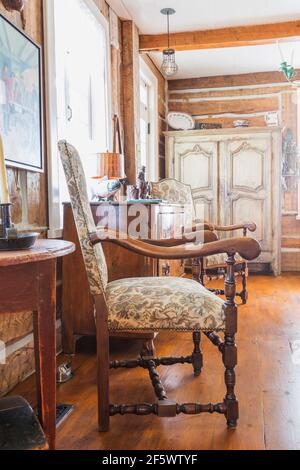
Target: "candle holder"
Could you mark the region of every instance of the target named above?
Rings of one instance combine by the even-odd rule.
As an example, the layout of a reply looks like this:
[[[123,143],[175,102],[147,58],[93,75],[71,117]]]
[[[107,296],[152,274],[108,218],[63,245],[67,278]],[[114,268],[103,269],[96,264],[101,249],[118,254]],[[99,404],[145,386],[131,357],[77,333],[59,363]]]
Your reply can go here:
[[[11,218],[11,203],[7,203],[3,204],[0,204],[0,216],[1,220],[0,229],[0,251],[12,251],[28,249],[32,247],[37,239],[39,235],[38,233],[24,233],[20,232],[16,229],[12,223]]]
[[[0,216],[1,220],[0,231],[0,238],[6,240],[17,236],[17,232],[14,228],[11,221],[11,203],[8,203],[4,204],[0,204]]]

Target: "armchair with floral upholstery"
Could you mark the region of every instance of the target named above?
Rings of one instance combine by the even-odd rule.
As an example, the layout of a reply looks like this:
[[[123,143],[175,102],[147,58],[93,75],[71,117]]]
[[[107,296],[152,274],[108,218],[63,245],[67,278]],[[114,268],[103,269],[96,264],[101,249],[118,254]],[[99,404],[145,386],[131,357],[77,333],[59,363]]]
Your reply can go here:
[[[226,233],[241,230],[246,238],[248,231],[255,232],[257,225],[253,222],[247,222],[230,226],[222,226],[212,223],[211,221],[199,220],[195,218],[195,206],[193,198],[191,186],[172,178],[168,178],[160,181],[151,183],[150,188],[151,197],[157,199],[161,199],[169,203],[185,205],[187,218],[191,218],[192,222],[193,230],[197,230],[205,224],[205,228],[218,232]],[[209,256],[203,259],[194,259],[192,263],[193,278],[205,285],[206,281],[216,278],[224,278],[226,271],[226,255],[222,254],[218,254]],[[235,274],[242,277],[242,290],[236,293],[242,300],[243,305],[247,303],[248,295],[247,286],[248,268],[247,261],[238,255],[236,258],[234,268]],[[218,295],[224,295],[224,289],[210,289]]]
[[[237,307],[235,303],[235,279],[233,267],[235,262],[235,256],[238,252],[244,259],[252,260],[260,254],[259,244],[251,238],[236,238],[197,245],[184,244],[180,246],[167,246],[155,245],[137,239],[112,237],[97,230],[90,207],[83,167],[78,153],[74,147],[65,141],[60,141],[59,148],[70,196],[73,213],[85,264],[91,293],[94,300],[97,341],[97,358],[99,431],[109,431],[110,416],[130,414],[143,415],[153,414],[163,417],[174,417],[180,413],[196,415],[204,412],[224,414],[228,427],[235,428],[238,420],[238,403],[235,393],[235,367],[237,363],[237,348],[235,342],[235,337],[237,330]],[[194,364],[199,360],[200,349],[195,348],[194,354],[183,357],[152,357],[123,361],[109,361],[109,331],[160,331],[167,330],[181,332],[193,332],[200,341],[200,332],[219,332],[224,335],[216,344],[221,353],[225,369],[225,398],[218,403],[213,404],[187,403],[180,404],[168,399],[157,370],[158,366],[165,366],[175,364]],[[142,278],[124,279],[108,282],[108,273],[102,243],[113,243],[131,252],[156,259],[175,259],[198,258],[227,253],[227,274],[225,282],[225,301],[212,293],[199,283],[186,278]],[[109,397],[109,369],[140,367],[148,371],[157,399],[154,403],[124,404],[111,404]]]

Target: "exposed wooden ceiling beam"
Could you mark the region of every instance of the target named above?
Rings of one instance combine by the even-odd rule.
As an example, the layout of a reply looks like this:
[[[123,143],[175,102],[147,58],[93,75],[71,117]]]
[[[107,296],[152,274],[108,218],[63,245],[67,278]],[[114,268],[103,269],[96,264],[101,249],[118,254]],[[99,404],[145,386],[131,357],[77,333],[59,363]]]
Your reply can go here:
[[[257,44],[267,44],[272,43],[279,39],[292,38],[300,37],[300,20],[296,20],[281,23],[234,27],[210,30],[185,32],[171,34],[171,47],[173,47],[178,51],[195,50],[215,48],[235,47],[252,45]],[[168,42],[168,38],[165,33],[160,35],[140,35],[140,51],[161,51],[167,47]]]

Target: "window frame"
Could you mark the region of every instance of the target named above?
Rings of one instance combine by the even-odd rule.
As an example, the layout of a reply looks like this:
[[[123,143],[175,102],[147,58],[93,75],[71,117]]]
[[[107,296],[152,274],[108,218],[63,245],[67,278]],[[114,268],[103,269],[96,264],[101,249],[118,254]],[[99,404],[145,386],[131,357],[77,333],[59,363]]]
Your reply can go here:
[[[43,12],[45,53],[45,98],[46,124],[48,183],[48,238],[61,238],[63,234],[63,222],[61,219],[61,204],[59,178],[59,157],[57,144],[58,140],[57,109],[57,96],[56,87],[52,85],[56,80],[56,45],[54,16],[54,4],[53,0],[45,0]],[[110,147],[112,143],[112,125],[110,125],[112,113],[111,65],[110,43],[109,22],[100,11],[93,0],[83,0],[92,13],[96,18],[104,29],[106,40],[106,71],[105,69],[106,79],[107,121],[108,125],[107,133],[108,143]]]
[[[159,175],[159,156],[158,127],[159,123],[158,108],[158,79],[142,57],[140,57],[140,68],[139,73],[140,81],[143,80],[148,85],[149,99],[149,106],[148,113],[151,129],[148,140],[149,162],[149,168],[147,168],[148,178],[151,181],[158,181]],[[140,153],[141,149],[139,143],[139,162],[140,160]],[[140,107],[142,106],[142,102],[140,100]]]

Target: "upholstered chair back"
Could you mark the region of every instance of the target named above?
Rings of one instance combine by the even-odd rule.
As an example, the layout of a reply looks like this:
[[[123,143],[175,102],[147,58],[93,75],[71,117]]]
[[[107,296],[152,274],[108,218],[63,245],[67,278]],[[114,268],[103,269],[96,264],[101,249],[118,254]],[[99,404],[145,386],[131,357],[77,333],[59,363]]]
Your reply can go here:
[[[175,179],[169,178],[170,179],[165,179],[158,182],[154,182],[150,184],[151,197],[155,199],[162,199],[166,201],[171,204],[182,204],[186,206],[187,210],[190,210],[192,217],[195,217],[195,213],[194,202],[193,200],[191,186],[181,182]]]
[[[82,164],[77,150],[71,145],[65,141],[60,141],[58,145],[70,196],[73,213],[81,248],[88,278],[90,289],[92,295],[105,295],[106,288],[108,283],[108,275],[107,266],[102,246],[99,244],[93,246],[90,240],[90,235],[96,232],[96,228],[89,201],[85,176]]]

